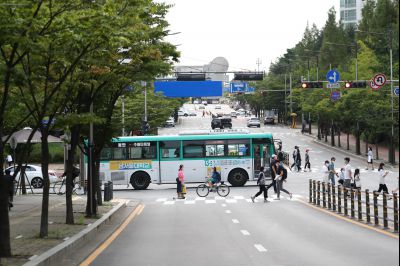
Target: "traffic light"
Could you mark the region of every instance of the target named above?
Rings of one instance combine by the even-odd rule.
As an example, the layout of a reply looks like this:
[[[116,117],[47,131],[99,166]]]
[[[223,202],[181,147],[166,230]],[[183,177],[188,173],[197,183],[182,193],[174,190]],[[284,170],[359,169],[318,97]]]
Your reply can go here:
[[[263,80],[264,78],[264,73],[262,72],[236,72],[238,73],[234,73],[234,80],[247,81],[252,81]]]
[[[206,79],[206,74],[204,73],[177,73],[177,81],[205,81]]]
[[[323,88],[323,83],[321,82],[302,82],[302,86],[301,87],[305,89],[308,88]]]
[[[355,82],[351,81],[347,81],[345,84],[345,88],[365,88],[367,85],[366,81],[357,81]]]

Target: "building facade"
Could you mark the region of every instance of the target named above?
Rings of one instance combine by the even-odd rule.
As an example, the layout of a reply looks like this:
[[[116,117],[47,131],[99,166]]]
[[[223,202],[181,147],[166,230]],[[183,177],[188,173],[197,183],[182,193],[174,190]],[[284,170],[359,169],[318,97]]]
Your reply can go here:
[[[358,24],[362,18],[362,10],[364,5],[366,1],[364,0],[340,0],[340,19],[343,24],[345,27],[352,26],[357,27]]]

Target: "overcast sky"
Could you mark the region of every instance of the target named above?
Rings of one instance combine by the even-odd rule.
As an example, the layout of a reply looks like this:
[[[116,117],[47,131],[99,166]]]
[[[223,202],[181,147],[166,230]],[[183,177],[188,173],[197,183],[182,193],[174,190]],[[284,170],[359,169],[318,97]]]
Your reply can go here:
[[[326,22],[328,10],[333,6],[339,14],[339,0],[215,0],[155,0],[159,2],[163,2],[175,5],[170,10],[167,19],[170,24],[170,33],[179,32],[181,33],[168,37],[168,41],[178,46],[178,50],[182,52],[179,65],[205,65],[220,55],[228,60],[230,67],[230,71],[257,70],[256,62],[258,58],[263,62],[259,70],[268,70],[270,63],[274,61],[286,51],[300,41],[308,22],[311,26],[314,22],[320,30]]]

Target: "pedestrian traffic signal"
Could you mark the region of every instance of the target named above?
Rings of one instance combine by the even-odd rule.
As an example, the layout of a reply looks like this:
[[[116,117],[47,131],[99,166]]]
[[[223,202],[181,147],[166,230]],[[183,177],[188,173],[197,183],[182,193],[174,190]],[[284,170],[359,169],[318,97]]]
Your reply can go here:
[[[303,82],[302,84],[302,88],[306,89],[307,88],[323,88],[323,83],[321,82]]]
[[[367,85],[366,81],[359,81],[355,82],[351,81],[347,81],[345,84],[345,88],[365,88]]]
[[[234,73],[234,80],[247,81],[252,81],[263,80],[264,78],[264,73],[262,72],[236,72],[238,73]]]

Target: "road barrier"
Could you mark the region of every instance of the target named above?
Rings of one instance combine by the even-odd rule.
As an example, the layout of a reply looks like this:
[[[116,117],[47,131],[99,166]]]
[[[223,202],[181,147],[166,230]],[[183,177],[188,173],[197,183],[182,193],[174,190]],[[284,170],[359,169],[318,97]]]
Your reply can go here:
[[[309,179],[309,203],[338,213],[355,220],[364,221],[368,224],[371,224],[372,218],[374,226],[383,226],[384,229],[393,229],[394,232],[399,233],[399,198],[397,194],[379,193],[375,191],[371,192],[367,189],[363,191],[356,189],[343,187],[341,184],[337,186],[327,183]],[[373,200],[372,201],[373,211],[371,216],[371,195]],[[388,206],[388,202],[392,202],[392,206]]]

